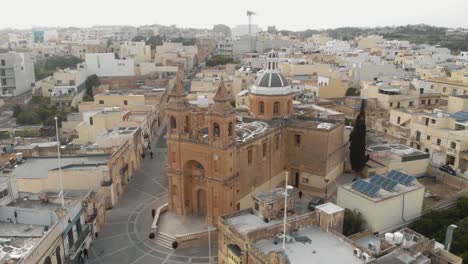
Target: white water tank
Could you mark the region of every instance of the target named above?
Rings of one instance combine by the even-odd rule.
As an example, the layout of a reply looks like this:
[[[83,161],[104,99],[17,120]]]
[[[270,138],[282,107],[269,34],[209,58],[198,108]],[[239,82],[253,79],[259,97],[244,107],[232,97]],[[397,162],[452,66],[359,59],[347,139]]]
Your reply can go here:
[[[394,239],[394,234],[392,233],[385,233],[385,240],[390,243],[392,243]]]
[[[355,257],[360,258],[362,254],[362,250],[358,248],[356,248],[353,250],[354,256],[357,256]]]
[[[23,161],[23,157],[24,157],[23,153],[20,152],[15,154],[16,155],[16,159],[18,163],[21,163]]]
[[[394,235],[394,240],[396,244],[401,244],[403,240],[404,236],[401,232],[395,232]]]
[[[371,259],[370,255],[366,253],[362,253],[362,261],[363,259],[366,263],[367,262]]]

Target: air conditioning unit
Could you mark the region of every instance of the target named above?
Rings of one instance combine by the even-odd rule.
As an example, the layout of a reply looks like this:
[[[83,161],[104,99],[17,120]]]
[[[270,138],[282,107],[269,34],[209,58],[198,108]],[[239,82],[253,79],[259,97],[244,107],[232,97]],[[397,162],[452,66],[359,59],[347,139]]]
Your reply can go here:
[[[361,259],[367,262],[370,261],[371,257],[370,255],[366,253],[362,253]]]
[[[358,257],[359,258],[360,258],[362,254],[362,250],[358,248],[355,248],[353,251],[354,256]]]

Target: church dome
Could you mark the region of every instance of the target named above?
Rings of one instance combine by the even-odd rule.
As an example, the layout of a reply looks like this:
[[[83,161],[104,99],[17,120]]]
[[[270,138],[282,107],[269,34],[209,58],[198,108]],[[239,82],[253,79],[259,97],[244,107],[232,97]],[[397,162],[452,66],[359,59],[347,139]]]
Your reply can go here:
[[[252,86],[251,91],[252,94],[267,95],[280,95],[287,94],[291,93],[291,88],[289,83],[286,77],[280,72],[278,68],[279,60],[278,54],[272,50],[267,54],[266,59],[266,63],[263,72],[258,76],[256,81],[254,85]]]

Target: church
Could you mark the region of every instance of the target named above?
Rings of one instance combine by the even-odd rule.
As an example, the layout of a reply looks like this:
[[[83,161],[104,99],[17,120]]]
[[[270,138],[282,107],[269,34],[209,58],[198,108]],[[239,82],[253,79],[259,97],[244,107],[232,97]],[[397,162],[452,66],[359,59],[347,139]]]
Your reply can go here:
[[[293,108],[293,91],[286,77],[280,72],[278,54],[272,51],[267,56],[263,70],[250,90],[250,109],[248,115],[240,115],[231,104],[233,99],[222,80],[209,108],[194,107],[188,103],[180,74],[166,107],[168,158],[167,171],[169,182],[169,210],[182,215],[191,214],[203,215],[207,223],[216,225],[218,216],[238,210],[251,207],[252,195],[258,192],[269,190],[284,185],[286,171],[289,171],[289,183],[305,192],[320,194],[325,193],[326,185],[342,174],[345,156],[344,121],[327,119],[305,115]]]

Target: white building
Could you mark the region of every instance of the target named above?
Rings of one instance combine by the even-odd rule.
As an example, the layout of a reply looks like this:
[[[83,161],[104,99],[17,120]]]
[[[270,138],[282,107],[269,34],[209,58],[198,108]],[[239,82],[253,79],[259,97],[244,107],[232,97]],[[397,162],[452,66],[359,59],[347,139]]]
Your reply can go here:
[[[18,198],[18,190],[15,177],[7,176],[2,176],[4,175],[0,176],[0,205],[2,206],[6,205],[10,203],[14,200]]]
[[[135,76],[134,63],[133,59],[116,59],[113,53],[91,53],[85,55],[85,61],[88,68],[88,74],[91,75],[95,74],[100,77],[130,76]]]
[[[367,227],[374,232],[380,232],[396,228],[421,215],[422,206],[424,194],[424,186],[413,177],[398,171],[393,170],[385,176],[377,175],[365,180],[361,179],[352,183],[346,184],[339,186],[337,196],[337,205],[341,207],[359,211],[363,216],[366,222]],[[396,175],[399,177],[392,177]]]
[[[17,96],[30,91],[34,85],[35,82],[34,65],[28,53],[23,53],[10,52],[6,53],[0,54],[0,96],[9,97],[13,96]]]

